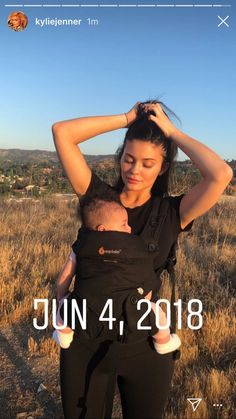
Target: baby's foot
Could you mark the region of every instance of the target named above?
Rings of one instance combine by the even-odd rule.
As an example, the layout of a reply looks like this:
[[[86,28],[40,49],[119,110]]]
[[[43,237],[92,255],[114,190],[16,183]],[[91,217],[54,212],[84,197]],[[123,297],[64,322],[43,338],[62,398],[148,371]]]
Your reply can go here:
[[[172,352],[179,348],[181,346],[181,342],[179,337],[175,334],[171,334],[170,337],[169,341],[165,343],[158,343],[153,340],[153,342],[156,352],[158,352],[160,354],[164,354]]]
[[[62,329],[55,329],[52,335],[52,339],[58,344],[59,344],[61,348],[65,349],[69,348],[70,345],[73,339],[74,332],[70,327],[66,326]],[[56,322],[57,326],[61,326],[65,325],[60,315],[60,309],[66,297],[62,298],[64,299],[60,299],[58,311],[57,309]]]
[[[70,345],[73,339],[74,332],[71,328],[71,332],[69,332],[65,333],[59,330],[54,330],[53,335],[52,333],[52,338],[56,343],[60,345],[61,348],[65,349],[69,348]]]

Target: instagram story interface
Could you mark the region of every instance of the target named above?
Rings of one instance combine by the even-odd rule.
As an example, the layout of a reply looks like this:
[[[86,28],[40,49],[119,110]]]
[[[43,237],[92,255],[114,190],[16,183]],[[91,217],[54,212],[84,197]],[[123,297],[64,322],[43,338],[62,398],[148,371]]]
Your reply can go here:
[[[123,417],[145,419],[233,418],[235,414],[235,313],[236,163],[235,148],[236,46],[235,5],[232,0],[94,1],[28,1],[4,2],[0,5],[1,77],[0,201],[1,209],[1,309],[0,358],[2,362],[2,390],[0,397],[1,417],[116,419]]]

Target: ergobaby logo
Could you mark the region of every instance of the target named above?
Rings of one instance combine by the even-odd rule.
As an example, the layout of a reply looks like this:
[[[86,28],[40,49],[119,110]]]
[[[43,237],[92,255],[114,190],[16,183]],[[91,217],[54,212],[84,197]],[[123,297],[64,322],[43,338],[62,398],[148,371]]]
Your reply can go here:
[[[109,254],[120,254],[122,250],[123,249],[116,250],[118,249],[113,250],[115,249],[104,249],[104,247],[100,247],[98,250],[98,252],[100,255]]]

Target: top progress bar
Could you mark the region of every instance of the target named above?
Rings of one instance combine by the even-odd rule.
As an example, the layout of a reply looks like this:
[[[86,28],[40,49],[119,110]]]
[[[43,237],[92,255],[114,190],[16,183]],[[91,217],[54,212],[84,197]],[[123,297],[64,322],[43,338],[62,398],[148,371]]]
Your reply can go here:
[[[227,8],[231,7],[231,4],[60,4],[5,4],[4,7],[24,8],[22,7],[28,8],[32,7],[57,8],[71,8],[75,7],[90,8],[99,8],[97,7],[106,8],[118,8],[116,7],[125,8],[156,8],[154,7],[161,8],[175,8],[173,7],[180,8],[223,8],[227,7]]]

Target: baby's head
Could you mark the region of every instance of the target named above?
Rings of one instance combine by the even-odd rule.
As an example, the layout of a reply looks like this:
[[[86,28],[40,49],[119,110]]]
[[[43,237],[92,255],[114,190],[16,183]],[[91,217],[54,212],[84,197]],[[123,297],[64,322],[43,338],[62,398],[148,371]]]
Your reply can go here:
[[[98,195],[90,197],[89,196],[81,199],[80,204],[80,208],[81,218],[83,226],[90,230],[103,231],[117,231],[122,232],[131,233],[131,228],[128,224],[128,215],[126,210],[121,203],[117,194],[111,191],[109,194],[103,195]]]

